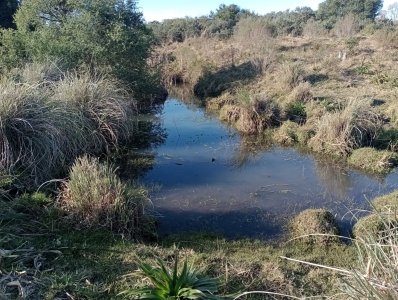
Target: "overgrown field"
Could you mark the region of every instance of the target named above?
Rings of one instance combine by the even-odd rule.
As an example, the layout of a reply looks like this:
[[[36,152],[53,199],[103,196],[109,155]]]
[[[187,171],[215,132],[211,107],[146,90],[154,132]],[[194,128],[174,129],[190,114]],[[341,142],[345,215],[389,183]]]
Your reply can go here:
[[[398,138],[397,118],[398,74],[396,69],[398,28],[394,27],[370,25],[363,27],[355,27],[355,18],[348,16],[341,20],[347,25],[341,28],[336,24],[334,30],[316,33],[322,28],[322,23],[309,20],[300,36],[276,35],[269,31],[270,25],[265,17],[240,17],[229,38],[210,37],[205,35],[189,37],[180,42],[165,43],[158,47],[157,58],[164,62],[163,73],[164,82],[171,84],[186,83],[196,95],[203,98],[209,109],[218,111],[220,119],[231,124],[244,134],[263,134],[268,130],[272,130],[275,142],[289,146],[299,144],[304,145],[314,151],[347,160],[354,167],[377,173],[387,172],[397,164],[396,154]],[[357,158],[364,156],[368,157],[366,166]]]

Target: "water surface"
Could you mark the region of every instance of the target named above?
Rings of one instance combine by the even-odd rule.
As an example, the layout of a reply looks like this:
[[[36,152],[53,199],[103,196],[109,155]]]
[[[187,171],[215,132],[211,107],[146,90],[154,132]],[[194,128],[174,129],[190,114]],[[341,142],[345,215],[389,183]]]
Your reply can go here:
[[[265,138],[259,142],[253,139],[243,138],[234,130],[207,113],[196,105],[187,103],[170,97],[165,103],[159,117],[161,124],[167,134],[166,141],[155,149],[156,155],[155,165],[142,179],[147,184],[157,186],[151,196],[154,208],[160,217],[160,232],[169,234],[184,231],[207,231],[220,233],[228,237],[240,237],[273,238],[280,234],[288,219],[302,210],[309,208],[326,208],[331,210],[344,225],[350,224],[352,217],[348,210],[363,209],[368,208],[368,200],[375,196],[389,192],[398,187],[398,174],[395,172],[383,178],[372,177],[325,160],[316,158],[312,155],[293,148],[283,148],[270,145]]]

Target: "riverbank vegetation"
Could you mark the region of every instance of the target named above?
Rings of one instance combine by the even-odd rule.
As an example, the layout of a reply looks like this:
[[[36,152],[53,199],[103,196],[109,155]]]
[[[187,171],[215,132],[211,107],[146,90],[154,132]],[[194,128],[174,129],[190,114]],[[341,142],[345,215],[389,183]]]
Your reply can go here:
[[[397,34],[396,25],[385,19],[376,19],[382,2],[370,0],[359,6],[353,1],[325,1],[316,12],[306,8],[260,16],[233,5],[221,5],[216,12],[202,18],[190,18],[145,24],[133,1],[112,0],[34,1],[7,1],[0,5],[0,125],[0,299],[130,299],[142,293],[152,293],[158,282],[149,282],[160,277],[173,283],[173,293],[229,298],[264,299],[265,292],[282,298],[312,296],[393,299],[397,297],[397,247],[396,192],[374,200],[372,212],[355,225],[351,238],[338,237],[340,230],[332,214],[324,210],[308,210],[293,218],[286,229],[288,236],[279,241],[229,240],[206,232],[158,237],[147,190],[132,179],[153,165],[152,155],[133,152],[134,148],[163,142],[164,134],[154,124],[145,121],[137,114],[166,95],[159,78],[168,84],[185,83],[227,122],[232,124],[249,138],[255,135],[270,136],[283,145],[307,144],[311,150],[346,158],[352,166],[381,173],[397,164],[397,75],[394,68]],[[183,279],[192,283],[184,292],[177,289]],[[177,261],[188,262],[179,274]],[[258,293],[241,295],[250,290]]]
[[[362,148],[383,150],[388,157],[394,156],[395,134],[397,130],[395,111],[397,91],[395,65],[397,28],[395,24],[380,13],[381,1],[364,1],[359,5],[357,1],[324,1],[317,11],[305,8],[259,16],[233,5],[219,7],[216,12],[204,17],[167,20],[162,23],[151,24],[158,39],[157,58],[163,62],[163,80],[169,84],[185,83],[190,86],[196,95],[202,98],[210,109],[218,111],[221,119],[231,124],[244,134],[262,134],[269,129],[273,129],[276,141],[287,145],[297,144],[304,145],[312,150],[346,160],[357,149]],[[383,163],[369,161],[367,167],[357,163],[353,157],[349,164],[365,171],[385,172],[397,165],[393,160]],[[215,32],[211,30],[216,23],[228,27],[228,34],[221,34],[222,30]],[[233,23],[221,23],[225,15],[233,15]]]

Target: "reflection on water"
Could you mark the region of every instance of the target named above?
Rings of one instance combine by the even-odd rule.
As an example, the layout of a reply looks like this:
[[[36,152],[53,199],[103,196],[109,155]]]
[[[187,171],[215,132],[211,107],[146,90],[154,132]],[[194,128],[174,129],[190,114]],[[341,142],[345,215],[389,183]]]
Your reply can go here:
[[[382,180],[373,178],[327,161],[317,160],[310,154],[300,152],[293,148],[281,148],[270,145],[268,137],[264,136],[260,140],[248,137],[242,138],[234,130],[223,124],[195,104],[174,99],[168,99],[159,115],[160,125],[165,131],[166,141],[155,149],[155,166],[142,178],[145,183],[161,187],[151,195],[154,208],[160,215],[160,230],[164,233],[172,233],[178,231],[214,231],[233,237],[241,236],[262,238],[273,237],[280,232],[289,217],[307,208],[318,207],[325,207],[332,210],[338,216],[344,215],[348,209],[364,208],[368,206],[366,199],[392,190],[398,186],[398,173],[391,174]]]

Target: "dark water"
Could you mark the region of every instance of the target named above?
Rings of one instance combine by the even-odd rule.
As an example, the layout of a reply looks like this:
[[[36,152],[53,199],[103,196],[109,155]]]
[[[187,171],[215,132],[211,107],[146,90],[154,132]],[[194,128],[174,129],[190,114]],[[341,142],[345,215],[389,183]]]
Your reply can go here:
[[[327,208],[334,212],[341,224],[346,226],[352,222],[352,214],[346,212],[357,209],[365,209],[369,206],[367,199],[371,199],[376,195],[384,194],[398,187],[398,174],[395,172],[383,178],[372,177],[325,160],[315,159],[313,155],[301,152],[293,148],[284,148],[268,145],[266,137],[260,142],[241,137],[236,132],[193,104],[184,103],[176,99],[169,98],[165,103],[159,119],[167,134],[166,142],[156,148],[156,163],[152,170],[145,175],[143,180],[146,184],[155,186],[151,196],[154,208],[160,217],[160,232],[165,233],[173,233],[185,231],[209,231],[223,234],[228,237],[274,238],[279,234],[290,217],[307,208]]]

